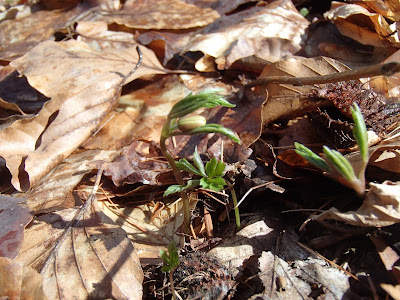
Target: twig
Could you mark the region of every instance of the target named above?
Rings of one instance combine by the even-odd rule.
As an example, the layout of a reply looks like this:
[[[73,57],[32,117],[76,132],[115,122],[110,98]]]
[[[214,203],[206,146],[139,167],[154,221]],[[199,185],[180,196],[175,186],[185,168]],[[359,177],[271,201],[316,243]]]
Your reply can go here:
[[[356,70],[352,70],[331,74],[317,76],[303,77],[275,76],[259,78],[250,82],[245,86],[249,88],[257,86],[262,85],[274,83],[279,84],[288,84],[296,86],[317,84],[332,83],[340,81],[352,80],[356,80],[362,78],[378,76],[382,75],[385,76],[390,76],[400,71],[400,62],[389,62],[382,64],[378,64],[362,68]]]

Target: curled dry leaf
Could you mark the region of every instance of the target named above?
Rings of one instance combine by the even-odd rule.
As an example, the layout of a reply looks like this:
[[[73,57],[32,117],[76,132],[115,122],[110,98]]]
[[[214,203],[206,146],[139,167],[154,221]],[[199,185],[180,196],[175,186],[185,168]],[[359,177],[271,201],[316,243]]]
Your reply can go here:
[[[111,49],[100,52],[91,49],[84,43],[72,40],[58,43],[50,42],[44,42],[33,49],[23,57],[11,63],[19,72],[27,77],[30,84],[39,91],[52,99],[46,103],[40,113],[31,119],[17,121],[0,133],[0,148],[7,163],[8,168],[13,176],[12,183],[17,190],[27,190],[52,169],[90,136],[117,102],[124,74],[128,74],[138,61],[138,56],[135,48],[121,50]],[[127,82],[144,75],[164,73],[163,69],[151,51],[142,48],[144,59],[142,66],[129,78]]]
[[[13,299],[36,300],[41,300],[52,299],[47,297],[43,289],[43,277],[30,267],[26,266],[22,263],[8,258],[0,257],[0,299]]]
[[[145,1],[129,0],[124,3],[122,10],[116,11],[109,11],[105,17],[99,17],[100,20],[104,20],[108,23],[117,23],[131,28],[144,29],[184,29],[205,26],[217,19],[219,15],[216,11],[210,8],[201,8],[194,5],[184,3],[183,1],[177,0],[149,0]]]
[[[200,71],[212,71],[214,62],[209,58],[215,58],[215,62],[220,70],[229,68],[236,60],[247,56],[256,55],[270,62],[275,62],[285,55],[297,52],[300,48],[301,36],[309,23],[304,17],[300,15],[290,0],[278,0],[266,6],[259,6],[231,15],[222,17],[204,29],[202,33],[195,36],[186,47],[185,52],[192,51],[201,51],[206,55],[196,63],[196,68]]]
[[[386,18],[387,18],[393,21],[399,21],[400,19],[400,5],[399,1],[395,0],[370,0],[366,1],[363,1],[356,4],[358,4],[369,9],[378,13]]]
[[[44,288],[49,299],[84,299],[89,298],[104,299],[108,298],[119,299],[141,299],[143,274],[135,248],[126,236],[126,232],[100,211],[95,203],[85,203],[82,208],[62,210],[37,217],[26,230],[26,238],[19,255],[16,259],[39,270],[44,278]]]
[[[266,125],[280,118],[291,118],[305,113],[323,104],[328,104],[330,101],[316,101],[302,95],[310,95],[311,90],[316,87],[308,86],[295,86],[283,84],[268,84],[262,86],[261,94],[264,90],[268,90],[268,100],[263,109],[263,124]],[[291,57],[266,66],[260,76],[260,78],[266,78],[272,76],[285,76],[302,77],[324,75],[335,73],[348,70],[349,68],[340,62],[330,58],[324,57],[311,58],[295,57]]]
[[[377,47],[386,47],[392,45],[398,47],[400,43],[400,39],[397,30],[397,22],[390,24],[386,21],[384,17],[378,13],[371,12],[367,9],[357,4],[348,4],[336,2],[333,2],[331,10],[325,13],[326,18],[334,22],[341,33],[363,44],[376,46]]]
[[[316,216],[313,216],[312,219],[319,220],[324,220],[329,219],[342,221],[353,226],[372,226],[377,227],[393,225],[400,222],[400,183],[398,182],[394,183],[389,181],[386,181],[381,184],[374,183],[370,183],[371,187],[362,206],[357,211],[339,212],[336,208],[332,208]]]
[[[24,227],[32,220],[32,216],[27,206],[26,206],[24,198],[18,198],[0,195],[0,257],[7,257],[12,259],[16,257],[22,245],[24,237]]]

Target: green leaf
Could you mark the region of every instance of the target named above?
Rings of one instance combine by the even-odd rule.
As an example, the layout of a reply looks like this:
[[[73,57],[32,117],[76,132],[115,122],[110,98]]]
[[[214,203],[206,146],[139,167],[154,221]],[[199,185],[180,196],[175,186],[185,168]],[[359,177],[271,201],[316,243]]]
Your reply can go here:
[[[203,188],[208,189],[210,189],[215,191],[219,191],[223,189],[226,184],[226,182],[223,178],[219,177],[212,178],[204,177],[200,180],[200,184]]]
[[[160,250],[160,256],[163,260],[164,264],[162,268],[162,272],[167,272],[171,271],[176,268],[179,264],[179,255],[178,250],[174,241],[173,241],[169,244],[168,249],[168,255],[164,249]]]
[[[194,180],[188,180],[186,186],[176,185],[172,185],[167,188],[163,195],[165,197],[175,193],[181,192],[186,190],[195,188],[200,185],[200,180],[196,180],[198,179]]]
[[[190,134],[191,135],[195,134],[210,133],[217,133],[222,134],[226,136],[235,142],[239,144],[241,144],[241,142],[239,138],[235,132],[230,129],[229,129],[218,124],[206,124],[206,125],[198,127],[190,131],[186,132],[186,134]]]
[[[223,162],[219,161],[218,161],[216,166],[215,168],[214,175],[215,177],[222,176],[224,172],[225,168],[225,164]]]
[[[211,159],[211,160],[206,163],[206,168],[205,166],[207,176],[210,178],[216,177],[215,176],[215,170],[218,163],[218,161],[214,158]]]
[[[217,106],[233,107],[235,106],[223,98],[219,93],[223,91],[222,89],[211,89],[202,92],[196,95],[190,94],[180,101],[173,106],[168,116],[172,119],[179,118],[187,115],[201,108],[211,108]]]
[[[329,149],[329,147],[325,146],[323,148],[325,160],[331,168],[333,168],[343,177],[348,181],[351,182],[357,180],[353,168],[348,160],[339,152],[338,151]]]
[[[366,125],[362,114],[356,102],[354,102],[353,107],[354,108],[351,108],[352,117],[355,124],[353,128],[353,134],[359,147],[362,160],[365,163],[367,163],[369,159],[368,148],[368,138]]]
[[[203,173],[194,166],[188,162],[185,158],[181,159],[180,158],[179,162],[176,162],[176,166],[180,169],[200,176],[204,176]]]
[[[302,144],[296,142],[294,143],[295,147],[295,152],[301,156],[305,159],[310,163],[321,170],[329,172],[330,170],[329,166],[328,166],[324,160],[308,148]]]
[[[202,176],[207,176],[206,174],[204,165],[202,160],[197,150],[197,145],[193,154],[193,160],[195,165],[201,173]]]

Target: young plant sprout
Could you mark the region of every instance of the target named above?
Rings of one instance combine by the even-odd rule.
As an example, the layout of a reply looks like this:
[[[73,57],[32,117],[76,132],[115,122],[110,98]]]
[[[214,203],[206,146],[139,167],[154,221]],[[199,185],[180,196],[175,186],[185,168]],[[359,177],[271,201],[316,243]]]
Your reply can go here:
[[[171,290],[172,296],[174,300],[176,299],[176,292],[174,287],[173,274],[174,270],[179,266],[179,255],[178,250],[174,241],[173,241],[169,244],[168,249],[168,253],[164,250],[160,250],[160,256],[163,261],[162,273],[163,272],[169,272],[169,279],[171,286]]]
[[[215,190],[220,189],[225,185],[225,181],[221,177],[225,168],[225,164],[219,162],[214,158],[209,161],[205,168],[196,147],[193,158],[194,165],[190,164],[186,159],[182,159],[177,163],[166,146],[166,140],[171,137],[181,135],[189,135],[213,133],[220,133],[230,138],[235,142],[240,144],[240,141],[235,132],[218,124],[208,124],[204,117],[196,115],[188,115],[201,108],[212,108],[217,106],[232,107],[236,106],[225,100],[219,93],[223,90],[217,89],[212,89],[195,95],[190,94],[174,105],[168,115],[165,123],[161,132],[160,145],[161,150],[168,161],[171,167],[178,184],[169,187],[163,196],[165,196],[179,191],[183,202],[184,220],[183,226],[185,235],[190,233],[190,219],[191,215],[187,191],[189,188],[193,188],[199,185]],[[199,180],[189,180],[186,184],[183,179],[180,170],[184,170],[203,177]],[[236,201],[236,196],[232,198]]]
[[[304,158],[313,165],[323,171],[329,176],[333,177],[341,183],[351,188],[356,191],[358,195],[362,196],[365,192],[365,172],[368,162],[369,157],[368,150],[368,141],[366,125],[358,105],[354,103],[351,109],[352,116],[354,123],[353,130],[353,134],[359,148],[362,164],[358,173],[356,174],[351,164],[341,153],[326,146],[323,147],[324,157],[323,159],[302,144],[295,142],[295,152]]]

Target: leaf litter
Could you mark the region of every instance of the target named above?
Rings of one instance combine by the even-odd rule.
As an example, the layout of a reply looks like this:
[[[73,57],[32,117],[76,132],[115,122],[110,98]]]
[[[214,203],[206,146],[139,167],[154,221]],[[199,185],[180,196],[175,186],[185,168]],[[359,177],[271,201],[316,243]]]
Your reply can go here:
[[[398,74],[360,79],[355,74],[351,81],[297,85],[282,83],[253,84],[277,76],[296,78],[329,75],[369,65],[366,57],[377,63],[397,60],[399,6],[393,1],[361,1],[352,4],[331,2],[331,8],[318,9],[315,2],[287,1],[130,1],[90,2],[65,1],[0,3],[3,32],[7,32],[7,38],[0,39],[1,73],[1,108],[0,155],[4,161],[2,173],[11,173],[2,180],[2,190],[9,191],[0,200],[6,208],[1,215],[2,232],[1,255],[15,260],[4,259],[0,266],[0,273],[25,274],[33,286],[23,279],[0,284],[1,295],[24,294],[27,288],[35,290],[38,298],[59,299],[98,297],[124,299],[162,299],[171,297],[169,286],[164,280],[158,252],[174,240],[182,246],[183,201],[176,196],[161,197],[167,186],[175,183],[165,159],[161,155],[158,143],[162,126],[171,107],[189,93],[197,93],[208,88],[224,88],[224,97],[236,104],[236,108],[216,108],[199,113],[211,122],[220,124],[236,131],[243,143],[239,146],[216,134],[177,137],[167,143],[175,157],[190,159],[196,145],[204,162],[214,157],[227,165],[224,178],[235,185],[236,192],[244,200],[240,205],[243,228],[237,232],[233,227],[232,200],[228,190],[221,193],[200,189],[190,191],[192,218],[191,241],[180,254],[181,265],[174,275],[179,294],[185,298],[208,296],[212,298],[344,298],[366,296],[398,298],[399,279],[395,253],[399,209],[398,154]],[[370,140],[370,156],[367,172],[367,196],[363,200],[341,185],[328,179],[294,154],[293,143],[301,141],[320,154],[324,144],[345,153],[355,170],[361,161],[351,133],[352,122],[346,110],[356,100],[375,140]],[[329,20],[337,43],[331,43],[324,32]],[[143,56],[142,64],[129,78],[125,77],[139,61],[138,42]],[[350,55],[350,44],[370,53]],[[310,16],[303,17],[298,11],[303,7],[310,9]],[[33,31],[33,23],[41,25]],[[3,239],[12,233],[13,239]],[[377,263],[381,258],[384,268]]]

